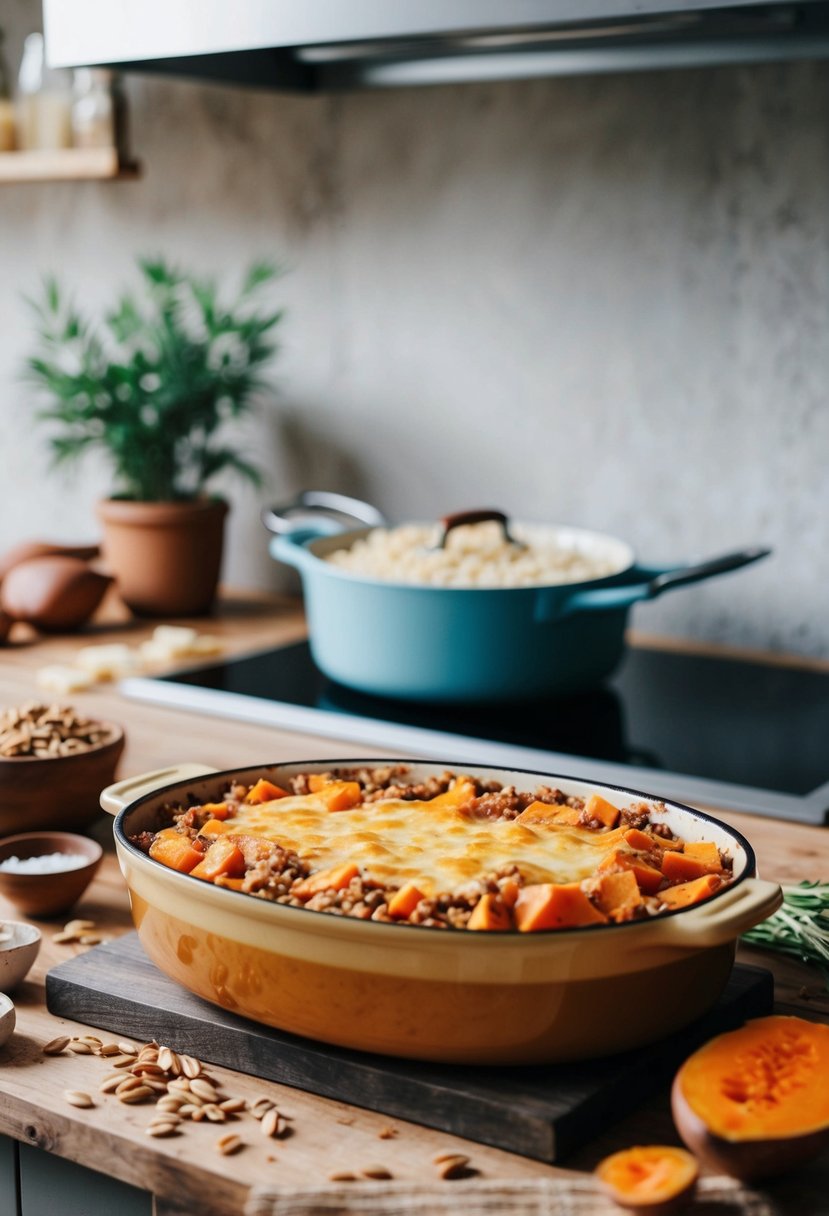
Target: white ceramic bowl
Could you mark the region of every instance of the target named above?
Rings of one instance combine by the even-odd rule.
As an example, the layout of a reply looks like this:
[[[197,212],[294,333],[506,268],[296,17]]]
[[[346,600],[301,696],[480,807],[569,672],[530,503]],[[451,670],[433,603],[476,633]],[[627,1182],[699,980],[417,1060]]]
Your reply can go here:
[[[10,991],[25,978],[36,958],[41,944],[41,932],[34,926],[25,922],[9,921],[0,921],[0,939],[7,933],[11,935],[9,940],[0,940],[0,992]]]
[[[8,996],[0,991],[0,1046],[2,1046],[11,1036],[15,1028],[16,1020],[16,1014],[14,1005]]]

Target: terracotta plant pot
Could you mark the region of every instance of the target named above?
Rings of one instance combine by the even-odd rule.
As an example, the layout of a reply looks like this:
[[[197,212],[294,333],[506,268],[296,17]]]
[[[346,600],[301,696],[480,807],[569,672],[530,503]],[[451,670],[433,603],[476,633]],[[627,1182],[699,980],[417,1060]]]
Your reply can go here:
[[[199,615],[209,610],[214,599],[219,577],[223,545],[224,521],[229,506],[223,500],[202,498],[194,501],[176,502],[145,502],[111,499],[98,503],[98,515],[104,530],[103,555],[116,580],[119,595],[135,614],[150,616],[180,616]]]

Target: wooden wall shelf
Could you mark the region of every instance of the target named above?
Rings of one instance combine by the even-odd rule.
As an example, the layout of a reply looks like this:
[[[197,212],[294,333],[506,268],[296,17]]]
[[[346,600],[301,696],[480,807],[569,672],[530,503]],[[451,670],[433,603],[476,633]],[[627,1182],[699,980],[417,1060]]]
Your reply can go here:
[[[54,181],[112,180],[136,179],[140,174],[140,167],[137,163],[121,161],[116,148],[73,148],[51,151],[19,151],[0,153],[0,184]]]

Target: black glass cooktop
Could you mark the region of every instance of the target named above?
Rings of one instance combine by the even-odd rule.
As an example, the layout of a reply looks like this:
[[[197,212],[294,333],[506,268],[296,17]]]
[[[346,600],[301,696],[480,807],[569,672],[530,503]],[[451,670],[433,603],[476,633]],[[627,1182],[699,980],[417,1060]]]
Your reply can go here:
[[[152,680],[128,680],[123,689],[136,696],[310,732],[391,746],[410,738],[417,754],[453,758],[459,738],[494,744],[492,764],[510,763],[510,749],[516,749],[516,765],[579,774],[566,758],[591,761],[594,777],[692,801],[689,790],[703,797],[708,786],[744,792],[718,804],[822,822],[829,807],[829,674],[794,667],[631,647],[617,675],[601,689],[568,697],[520,704],[462,707],[393,701],[358,693],[326,679],[315,666],[305,642]],[[660,773],[695,779],[682,781],[653,780]],[[526,762],[547,755],[550,765]],[[478,744],[479,763],[490,753]]]

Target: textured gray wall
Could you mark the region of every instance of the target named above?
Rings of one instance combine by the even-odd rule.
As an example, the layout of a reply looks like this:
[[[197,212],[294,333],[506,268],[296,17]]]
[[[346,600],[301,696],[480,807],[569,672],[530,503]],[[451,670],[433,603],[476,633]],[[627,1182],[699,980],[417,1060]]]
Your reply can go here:
[[[468,505],[497,504],[519,517],[580,523],[624,536],[648,562],[692,559],[756,541],[774,546],[774,558],[759,567],[636,609],[639,629],[829,657],[829,408],[829,64],[798,64],[303,98],[137,79],[130,83],[134,142],[147,170],[140,183],[4,187],[0,193],[0,549],[24,536],[94,535],[94,500],[108,489],[107,470],[94,461],[70,481],[48,471],[43,434],[33,429],[30,397],[17,376],[32,330],[19,294],[56,269],[92,309],[130,278],[133,254],[161,250],[198,269],[231,274],[254,255],[275,254],[292,268],[276,292],[288,310],[275,399],[248,438],[269,465],[269,486],[263,495],[229,484],[234,506],[226,573],[231,582],[275,586],[281,577],[267,557],[257,512],[262,501],[313,483],[369,496],[395,518],[426,518]],[[18,0],[0,5],[14,51],[37,6]]]

